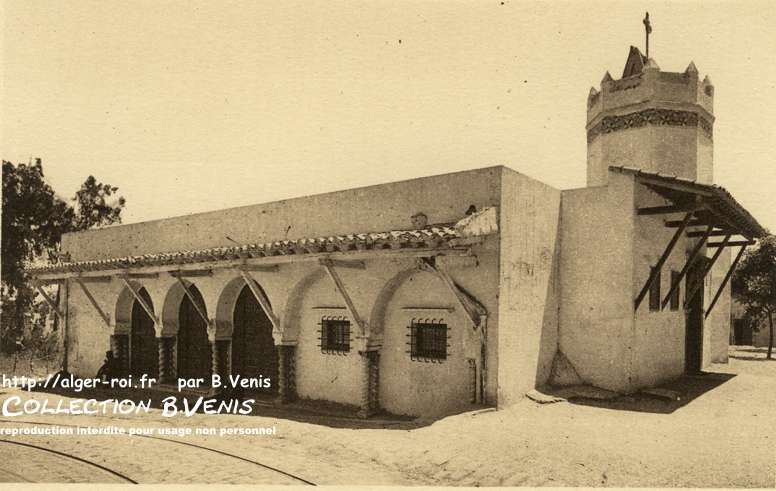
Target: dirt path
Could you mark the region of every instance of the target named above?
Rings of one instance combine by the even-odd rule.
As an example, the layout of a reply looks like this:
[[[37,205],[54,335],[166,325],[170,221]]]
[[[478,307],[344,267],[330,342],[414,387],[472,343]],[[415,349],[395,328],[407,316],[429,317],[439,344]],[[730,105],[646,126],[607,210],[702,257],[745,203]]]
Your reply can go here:
[[[186,441],[202,444],[270,464],[320,484],[420,484],[480,486],[511,485],[515,486],[776,487],[776,361],[765,361],[763,353],[738,350],[728,364],[711,366],[709,375],[684,380],[674,386],[688,396],[682,401],[672,402],[644,396],[625,398],[605,404],[581,401],[539,405],[527,400],[507,410],[473,412],[447,418],[417,429],[347,429],[267,417],[214,416],[196,415],[190,418],[164,418],[157,412],[132,418],[82,417],[24,417],[40,421],[79,425],[251,427],[277,425],[278,435],[258,437],[186,437]],[[229,472],[228,459],[210,457],[193,451],[170,451],[166,444],[153,444],[125,436],[81,437],[78,442],[56,441],[57,437],[17,437],[67,447],[96,458],[131,476],[143,476],[141,482],[181,483],[190,482],[247,482],[240,477],[255,471]],[[261,482],[286,483],[285,478],[262,475]],[[31,394],[38,399],[46,394]]]

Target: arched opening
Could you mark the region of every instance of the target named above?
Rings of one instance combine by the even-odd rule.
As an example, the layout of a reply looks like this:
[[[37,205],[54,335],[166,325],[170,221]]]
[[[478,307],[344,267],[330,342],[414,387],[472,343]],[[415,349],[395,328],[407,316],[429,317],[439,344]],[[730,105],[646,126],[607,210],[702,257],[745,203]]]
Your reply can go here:
[[[278,377],[278,355],[272,334],[273,327],[271,322],[259,304],[247,284],[240,292],[235,305],[233,317],[232,348],[231,358],[232,364],[232,374],[252,378],[263,377],[270,380],[270,389],[259,389],[259,392],[276,393]]]
[[[184,295],[179,306],[177,341],[177,377],[186,379],[203,378],[208,382],[211,374],[212,352],[207,331],[207,323],[200,315],[188,295]],[[193,285],[188,285],[188,289],[202,312],[206,312],[204,299],[198,289]]]
[[[135,299],[132,305],[130,331],[130,370],[132,374],[138,377],[145,374],[153,378],[158,378],[158,349],[153,319],[147,313],[139,301]],[[141,288],[138,293],[148,306],[153,309],[151,298],[145,288]]]

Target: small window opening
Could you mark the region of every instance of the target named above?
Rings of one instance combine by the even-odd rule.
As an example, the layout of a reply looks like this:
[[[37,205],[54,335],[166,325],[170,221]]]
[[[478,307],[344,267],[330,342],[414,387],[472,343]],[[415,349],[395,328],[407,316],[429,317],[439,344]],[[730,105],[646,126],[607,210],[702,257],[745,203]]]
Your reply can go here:
[[[448,353],[448,325],[440,320],[434,319],[425,319],[423,320],[413,319],[409,327],[410,331],[410,351],[411,359],[421,361],[441,361],[447,359]]]
[[[321,322],[321,339],[321,351],[325,353],[346,353],[350,351],[350,323],[347,319],[338,318],[324,317]]]

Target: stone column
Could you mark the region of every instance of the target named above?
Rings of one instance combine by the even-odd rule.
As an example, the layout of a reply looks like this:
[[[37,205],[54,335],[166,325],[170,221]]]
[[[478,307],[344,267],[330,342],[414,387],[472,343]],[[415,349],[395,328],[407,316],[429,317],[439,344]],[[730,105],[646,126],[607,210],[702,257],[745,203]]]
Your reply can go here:
[[[126,334],[116,334],[111,336],[110,340],[111,350],[114,356],[118,361],[123,373],[128,373],[130,368],[129,351],[129,336]]]
[[[227,339],[228,340],[216,340],[211,342],[212,356],[212,373],[221,376],[221,383],[227,383],[227,379],[229,374],[229,365],[230,345],[231,341]]]
[[[174,383],[175,375],[175,337],[159,337],[157,338],[159,350],[159,384],[170,384]]]
[[[379,407],[379,350],[370,348],[365,351],[360,351],[362,367],[362,390],[359,417],[363,418],[367,418],[376,413]]]
[[[297,399],[296,388],[295,361],[295,345],[277,345],[278,355],[278,380],[271,383],[277,383],[278,391],[278,399],[281,404],[293,402]]]

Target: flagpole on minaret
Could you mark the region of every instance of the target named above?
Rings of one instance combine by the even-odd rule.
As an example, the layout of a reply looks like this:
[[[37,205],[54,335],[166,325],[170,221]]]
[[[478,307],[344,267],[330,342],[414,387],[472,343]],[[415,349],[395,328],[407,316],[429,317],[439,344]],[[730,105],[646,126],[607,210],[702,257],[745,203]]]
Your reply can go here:
[[[649,36],[652,31],[652,29],[649,17],[649,13],[647,11],[645,17],[643,21],[645,27],[646,37],[646,53],[645,55],[648,60],[649,58]]]

